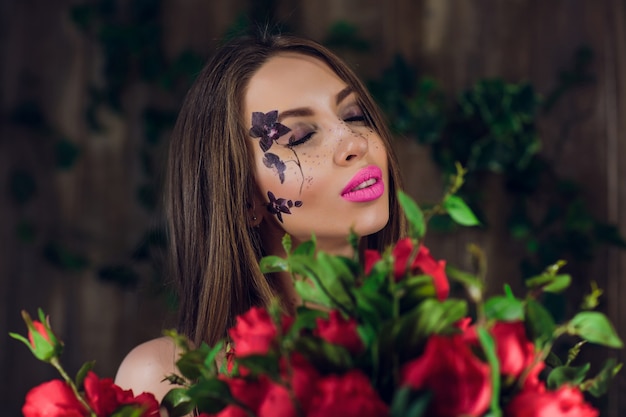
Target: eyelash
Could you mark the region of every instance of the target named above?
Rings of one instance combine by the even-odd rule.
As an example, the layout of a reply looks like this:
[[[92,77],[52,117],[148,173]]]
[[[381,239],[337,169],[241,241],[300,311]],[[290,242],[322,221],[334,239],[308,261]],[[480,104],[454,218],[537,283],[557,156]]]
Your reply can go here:
[[[313,131],[296,140],[294,136],[290,138],[288,146],[291,147],[295,147],[303,144],[309,141],[316,132]],[[352,123],[356,122],[365,124],[366,119],[364,115],[354,115],[343,119],[344,122]]]

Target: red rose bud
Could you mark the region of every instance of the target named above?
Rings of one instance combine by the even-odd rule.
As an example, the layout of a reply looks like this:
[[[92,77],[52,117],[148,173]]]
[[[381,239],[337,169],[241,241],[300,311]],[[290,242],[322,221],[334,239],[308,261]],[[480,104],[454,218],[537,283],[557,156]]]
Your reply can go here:
[[[264,308],[256,307],[252,307],[251,309],[236,318],[236,325],[229,330],[229,334],[233,341],[235,346],[235,356],[240,357],[255,354],[265,354],[272,348],[278,333],[278,331],[269,313]],[[293,321],[290,317],[283,317],[282,322],[282,331],[286,332]]]
[[[332,310],[327,320],[319,318],[316,319],[316,328],[314,334],[332,344],[343,346],[352,353],[359,353],[363,351],[364,345],[357,331],[357,322],[352,318],[344,319],[338,310]]]
[[[500,364],[500,371],[503,375],[517,379],[525,369],[531,367],[535,361],[536,357],[534,344],[527,339],[524,324],[521,320],[514,322],[496,322],[490,331],[496,346],[496,351]],[[543,361],[537,361],[537,369],[530,374],[537,376],[543,366]]]
[[[597,417],[600,413],[590,405],[584,401],[582,393],[576,388],[567,386],[563,386],[555,391],[548,391],[542,383],[535,386],[528,386],[521,392],[512,399],[506,408],[506,416],[511,417]]]
[[[420,245],[419,250],[409,267],[409,258],[413,252],[414,248],[413,241],[409,238],[404,238],[397,242],[392,252],[394,259],[394,276],[397,281],[401,280],[407,272],[413,274],[420,273],[428,275],[432,277],[435,290],[438,299],[442,300],[446,299],[449,293],[449,283],[445,271],[445,261],[441,260],[437,261],[430,255],[430,251],[424,246]]]
[[[475,417],[483,415],[489,406],[491,394],[490,370],[487,364],[480,361],[465,342],[462,335],[445,336],[433,335],[428,340],[423,354],[415,359],[405,364],[401,370],[401,384],[416,389],[427,389],[433,393],[433,397],[429,406],[428,416],[444,417],[469,416]]]
[[[73,391],[69,385],[63,381],[59,380],[53,380],[42,384],[33,388],[27,393],[25,403],[22,409],[23,417],[86,417],[88,413],[86,409],[76,397]]]
[[[60,355],[63,349],[63,343],[57,339],[40,309],[39,314],[41,321],[33,321],[26,311],[22,311],[22,316],[28,328],[28,339],[16,333],[10,333],[10,336],[21,341],[29,348],[36,358],[46,362],[49,362]]]
[[[317,384],[316,395],[311,402],[307,417],[383,417],[389,416],[388,406],[381,400],[378,394],[373,388],[367,376],[358,370],[352,370],[342,375],[329,375],[319,380]]]

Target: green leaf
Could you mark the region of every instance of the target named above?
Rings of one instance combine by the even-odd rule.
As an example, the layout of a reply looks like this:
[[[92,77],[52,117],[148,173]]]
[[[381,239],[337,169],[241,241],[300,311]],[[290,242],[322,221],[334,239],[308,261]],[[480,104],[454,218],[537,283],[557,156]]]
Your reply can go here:
[[[217,413],[230,403],[232,403],[233,399],[228,386],[226,382],[215,378],[215,379],[204,380],[200,381],[189,388],[187,392],[188,394],[196,404],[199,411],[211,414]]]
[[[278,256],[270,255],[272,256],[267,256],[262,258],[260,262],[260,267],[262,272],[266,273],[285,272],[289,270],[289,264],[287,260]]]
[[[405,193],[401,191],[398,191],[398,200],[404,212],[410,227],[410,235],[416,239],[420,239],[425,235],[426,227],[423,214],[421,210],[414,200]]]
[[[555,293],[561,292],[568,288],[571,282],[571,276],[567,274],[561,274],[557,275],[546,272],[540,275],[530,278],[525,281],[526,287],[532,289],[540,289],[546,292]]]
[[[314,329],[318,318],[326,318],[328,314],[324,311],[316,309],[312,309],[305,307],[299,307],[295,316],[295,320],[291,326],[288,334],[293,337],[300,334],[301,330],[306,329]]]
[[[249,370],[252,374],[257,375],[264,374],[271,378],[277,378],[279,374],[278,359],[277,355],[273,353],[269,353],[264,355],[250,355],[243,357],[237,358],[237,362]]]
[[[544,287],[542,288],[546,292],[555,293],[559,293],[563,291],[568,288],[571,282],[571,276],[567,274],[561,274],[555,276],[552,282]]]
[[[145,411],[143,407],[139,405],[125,405],[114,412],[110,417],[141,417]],[[175,417],[174,415],[170,417]]]
[[[295,283],[296,290],[303,300],[319,304],[333,308],[338,308],[345,311],[354,309],[354,303],[346,287],[347,283],[354,279],[354,274],[341,257],[337,257],[320,252],[316,259],[306,255],[293,255],[289,257],[289,262],[293,273],[308,279],[308,281],[297,280]]]
[[[517,299],[506,296],[496,296],[489,298],[484,304],[485,314],[488,319],[494,319],[500,321],[510,321],[523,320],[524,316],[524,306],[523,302]]]
[[[312,256],[315,254],[316,246],[316,240],[314,236],[313,236],[311,240],[303,242],[295,248],[295,249],[292,254],[295,255],[305,255]]]
[[[467,302],[463,300],[450,299],[440,302],[434,299],[427,299],[422,302],[410,312],[401,316],[394,324],[394,336],[398,342],[398,346],[404,344],[408,346],[414,346],[432,334],[440,334],[449,332],[454,329],[454,324],[467,315]]]
[[[282,239],[282,245],[284,249],[286,254],[288,254],[291,252],[292,244],[292,240],[290,235],[289,234],[285,234]]]
[[[192,399],[189,395],[186,388],[174,388],[167,392],[160,405],[166,408],[170,417],[181,417],[190,414],[195,407],[195,405]]]
[[[182,354],[176,363],[177,367],[182,375],[189,380],[195,380],[204,375],[215,375],[217,372],[217,368],[214,360],[221,344],[218,343],[215,347],[211,348],[204,342],[198,349],[189,351]]]
[[[461,225],[468,226],[474,226],[481,224],[472,211],[461,198],[455,195],[448,195],[443,202],[443,206],[454,221]]]
[[[529,328],[534,339],[539,345],[541,348],[552,342],[556,326],[554,320],[549,312],[538,302],[534,300],[528,300],[526,306],[526,323]]]
[[[432,392],[415,391],[408,387],[401,387],[394,394],[391,405],[390,414],[391,417],[423,417],[432,398]]]
[[[95,361],[90,361],[83,364],[77,373],[75,379],[75,384],[78,388],[79,390],[82,389],[83,384],[86,376],[89,371],[92,370],[95,364]]]
[[[583,311],[575,315],[570,321],[567,326],[568,333],[578,336],[589,342],[618,349],[623,347],[623,343],[617,334],[611,323],[606,316],[602,313],[594,311]]]
[[[332,344],[320,338],[303,336],[296,340],[294,346],[296,351],[304,356],[321,374],[338,373],[343,373],[355,366],[350,352],[345,348],[341,346]]]
[[[590,368],[590,364],[588,363],[580,367],[565,366],[561,366],[553,369],[548,376],[547,383],[550,390],[555,390],[565,383],[574,386],[579,385],[585,378]]]

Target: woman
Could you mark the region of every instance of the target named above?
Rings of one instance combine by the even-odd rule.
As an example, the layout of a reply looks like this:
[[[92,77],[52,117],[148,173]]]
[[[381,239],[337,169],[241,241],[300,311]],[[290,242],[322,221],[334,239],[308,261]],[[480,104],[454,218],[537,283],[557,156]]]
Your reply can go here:
[[[284,255],[280,239],[289,232],[295,246],[315,234],[319,249],[334,254],[352,255],[347,238],[351,229],[362,237],[362,247],[382,249],[399,238],[404,228],[396,194],[400,179],[388,132],[380,112],[361,83],[350,69],[327,49],[311,41],[285,36],[236,39],[222,47],[204,68],[187,95],[174,130],[170,148],[166,201],[173,273],[179,285],[180,330],[197,344],[203,341],[211,344],[224,337],[237,315],[256,305],[267,305],[272,297],[278,296],[288,312],[299,303],[288,274],[263,275],[257,264],[264,255]],[[175,371],[176,352],[171,341],[161,337],[138,346],[125,358],[117,374],[116,383],[137,392],[148,391],[160,398],[172,387],[162,377]]]

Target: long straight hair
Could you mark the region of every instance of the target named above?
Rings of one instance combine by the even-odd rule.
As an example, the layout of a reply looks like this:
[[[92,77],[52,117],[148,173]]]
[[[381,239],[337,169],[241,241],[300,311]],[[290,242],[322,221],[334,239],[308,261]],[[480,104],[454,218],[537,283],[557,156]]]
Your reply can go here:
[[[260,271],[259,260],[265,255],[257,229],[248,224],[249,206],[256,190],[253,156],[242,114],[245,91],[252,76],[270,58],[285,51],[316,57],[328,65],[356,94],[371,126],[382,138],[388,154],[389,178],[390,220],[382,230],[364,238],[367,248],[382,249],[399,238],[404,232],[404,219],[396,197],[400,176],[389,133],[380,111],[360,80],[342,61],[326,48],[310,40],[281,35],[275,36],[263,35],[236,39],[222,46],[206,65],[193,84],[184,101],[171,138],[168,161],[165,204],[167,218],[172,273],[179,290],[179,330],[197,344],[203,341],[212,344],[226,335],[226,330],[234,324],[234,318],[254,305],[267,305],[276,294],[269,281]]]

